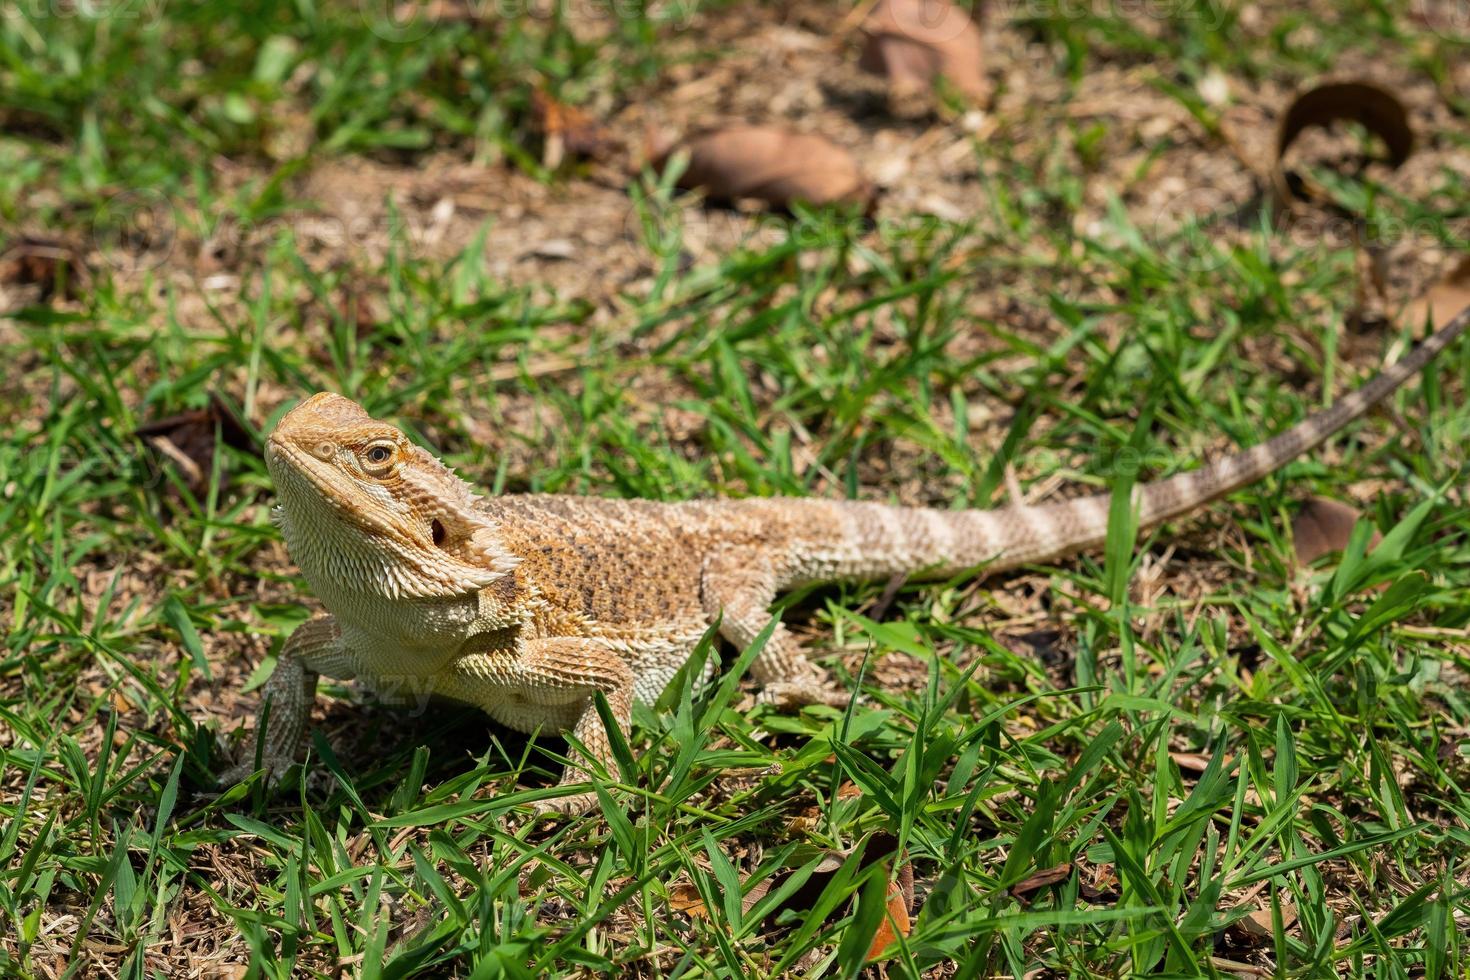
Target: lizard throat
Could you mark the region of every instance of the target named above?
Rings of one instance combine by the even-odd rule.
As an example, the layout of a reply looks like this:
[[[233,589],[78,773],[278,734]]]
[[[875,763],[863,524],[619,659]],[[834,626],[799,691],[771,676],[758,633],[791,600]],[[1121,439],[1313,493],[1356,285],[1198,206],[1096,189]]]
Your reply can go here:
[[[348,484],[352,478],[290,446],[273,445],[267,459],[278,491],[279,503],[273,510],[272,519],[280,528],[289,552],[316,593],[331,608],[353,597],[370,596],[392,599],[450,598],[467,596],[495,582],[514,567],[514,561],[499,545],[498,536],[488,521],[476,521],[470,534],[450,538],[445,526],[459,527],[455,521],[432,518],[430,540],[415,538],[395,525],[408,514],[373,514],[375,498],[358,505]]]

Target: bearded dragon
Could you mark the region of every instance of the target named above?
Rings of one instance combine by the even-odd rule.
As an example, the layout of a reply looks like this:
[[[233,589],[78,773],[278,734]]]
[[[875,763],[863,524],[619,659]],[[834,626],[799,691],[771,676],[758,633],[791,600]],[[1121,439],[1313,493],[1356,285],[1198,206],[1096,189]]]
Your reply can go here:
[[[398,429],[339,394],[319,392],[286,414],[270,435],[264,454],[280,500],[274,514],[290,553],[328,614],[304,622],[287,639],[267,685],[256,734],[262,767],[280,773],[297,755],[319,675],[446,697],[477,706],[513,730],[570,732],[591,757],[566,768],[562,783],[571,785],[612,760],[609,739],[594,699],[601,691],[619,725],[628,727],[635,699],[652,702],[679,671],[711,625],[738,650],[752,644],[771,622],[770,606],[781,591],[833,580],[883,580],[898,575],[996,571],[1051,561],[1106,541],[1109,494],[993,510],[942,510],[816,499],[718,499],[671,503],[549,495],[486,497]],[[1134,490],[1139,528],[1169,520],[1271,473],[1332,435],[1410,378],[1466,328],[1467,309],[1362,387],[1264,443]],[[785,704],[842,701],[785,626],[776,624],[750,669],[766,697]],[[541,804],[541,809],[583,810],[595,799],[585,792]],[[246,763],[225,778],[236,781],[254,770]]]

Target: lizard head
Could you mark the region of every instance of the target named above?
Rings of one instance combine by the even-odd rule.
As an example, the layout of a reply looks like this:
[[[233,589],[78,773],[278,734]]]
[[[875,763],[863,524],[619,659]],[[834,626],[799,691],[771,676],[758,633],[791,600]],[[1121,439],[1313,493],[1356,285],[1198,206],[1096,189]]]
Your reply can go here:
[[[318,593],[347,590],[402,597],[460,596],[484,587],[514,567],[514,558],[502,548],[494,524],[471,487],[430,453],[412,443],[397,427],[375,419],[351,399],[324,391],[305,400],[284,416],[267,439],[266,460],[280,499],[274,514],[291,554]]]

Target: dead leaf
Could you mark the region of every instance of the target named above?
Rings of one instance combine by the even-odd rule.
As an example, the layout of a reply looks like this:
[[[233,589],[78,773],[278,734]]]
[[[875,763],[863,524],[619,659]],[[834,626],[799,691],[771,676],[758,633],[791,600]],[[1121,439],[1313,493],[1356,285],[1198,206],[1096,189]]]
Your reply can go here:
[[[217,964],[205,967],[202,976],[207,980],[242,980],[249,972],[249,966],[245,964]]]
[[[1010,889],[1011,894],[1017,898],[1021,898],[1040,889],[1065,880],[1070,876],[1073,870],[1073,864],[1069,861],[1037,872],[1019,882]]]
[[[707,909],[697,887],[692,882],[682,882],[671,887],[669,891],[669,906],[672,911],[683,912],[693,917],[701,917],[707,915]]]
[[[866,41],[859,65],[865,70],[884,75],[897,93],[929,89],[940,76],[962,94],[975,101],[982,101],[989,95],[990,85],[983,72],[983,45],[980,30],[965,10],[945,0],[879,0],[861,26]]]
[[[543,166],[554,171],[566,158],[600,160],[615,152],[619,145],[617,140],[592,116],[583,109],[561,102],[542,89],[532,91],[531,104],[536,127],[543,137]]]
[[[1244,937],[1254,941],[1269,940],[1274,936],[1273,915],[1271,908],[1265,908],[1252,911],[1244,917],[1232,923],[1232,928]],[[1292,903],[1283,901],[1281,905],[1283,928],[1290,929],[1298,918],[1296,908]]]
[[[1422,328],[1427,322],[1432,329],[1439,329],[1470,305],[1470,254],[1462,257],[1458,263],[1451,271],[1424,294],[1407,305],[1403,315],[1403,323],[1412,329]]]
[[[886,914],[875,934],[865,958],[868,961],[876,960],[898,941],[899,936],[907,937],[911,933],[912,923],[909,912],[910,899],[905,898],[904,887],[900,881],[891,881],[888,886]],[[907,871],[909,878],[908,890],[912,892],[912,873],[909,865],[905,864],[899,873],[901,877]]]
[[[872,203],[873,190],[848,151],[820,135],[795,132],[777,127],[740,125],[714,130],[688,139],[681,147],[688,152],[688,164],[677,183],[684,189],[702,188],[713,201],[730,202],[742,199],[756,199],[773,208],[784,209],[798,202],[814,205],[844,202]],[[666,153],[655,160],[655,169],[663,170],[673,153]]]
[[[41,237],[21,236],[0,253],[0,285],[9,286],[37,287],[42,300],[58,295],[69,297],[76,295],[78,287],[90,281],[90,272],[76,247],[61,240]]]
[[[1181,770],[1199,774],[1205,773],[1214,757],[1199,753],[1169,752],[1170,757]],[[1222,761],[1222,769],[1228,770],[1232,761],[1232,757],[1228,755]]]
[[[143,424],[135,430],[134,434],[178,467],[190,489],[197,493],[207,489],[216,449],[216,431],[224,444],[240,449],[259,453],[254,438],[227,403],[216,393],[211,392],[209,404],[205,408],[193,410]]]
[[[1347,504],[1322,497],[1308,498],[1292,521],[1293,541],[1297,562],[1308,566],[1323,556],[1346,549],[1353,528],[1361,516],[1357,509]],[[1382,538],[1375,529],[1370,540],[1370,548]]]
[[[1393,93],[1371,82],[1354,80],[1321,84],[1297,95],[1292,101],[1278,123],[1272,181],[1278,207],[1288,207],[1295,201],[1316,199],[1330,202],[1326,192],[1285,167],[1285,153],[1302,132],[1311,127],[1326,127],[1339,120],[1356,121],[1381,139],[1387,147],[1389,166],[1396,168],[1409,158],[1414,148],[1415,138],[1405,106]]]
[[[865,860],[881,859],[883,863],[883,874],[890,879],[886,899],[886,914],[882,920],[866,955],[866,961],[872,961],[882,956],[901,936],[906,937],[911,933],[912,923],[910,912],[913,903],[914,891],[912,864],[898,850],[897,838],[886,832],[878,832],[871,837],[864,853]],[[896,876],[892,872],[894,861],[900,862]]]

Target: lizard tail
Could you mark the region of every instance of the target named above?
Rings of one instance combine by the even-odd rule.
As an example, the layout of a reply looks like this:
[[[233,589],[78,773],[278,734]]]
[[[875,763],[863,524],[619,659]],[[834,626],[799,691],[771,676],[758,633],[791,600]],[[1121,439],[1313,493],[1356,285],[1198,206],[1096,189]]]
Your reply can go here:
[[[1416,374],[1470,326],[1469,307],[1361,387],[1267,441],[1195,469],[1143,486],[1137,492],[1140,530],[1190,512],[1215,499],[1267,476],[1298,456],[1312,450],[1377,404]],[[990,568],[998,570],[1028,563],[1049,561],[1106,542],[1111,494],[1100,494],[1038,507],[1016,507],[990,512],[1004,527]]]
[[[1056,559],[1106,542],[1111,495],[1105,493],[1039,506],[1015,506],[994,510],[947,511],[858,503],[839,504],[837,540],[846,545],[797,571],[793,579],[809,581],[837,577],[880,578],[896,574],[949,574],[982,564],[989,573]],[[1418,372],[1470,326],[1468,307],[1367,383],[1270,440],[1196,469],[1136,488],[1140,529],[1190,512],[1215,499],[1266,476],[1321,443],[1360,416]]]

